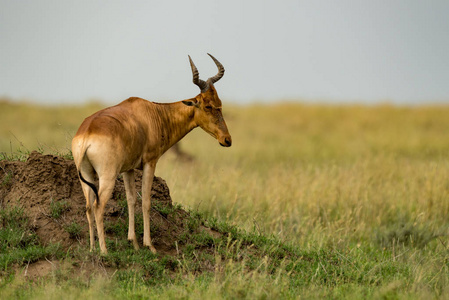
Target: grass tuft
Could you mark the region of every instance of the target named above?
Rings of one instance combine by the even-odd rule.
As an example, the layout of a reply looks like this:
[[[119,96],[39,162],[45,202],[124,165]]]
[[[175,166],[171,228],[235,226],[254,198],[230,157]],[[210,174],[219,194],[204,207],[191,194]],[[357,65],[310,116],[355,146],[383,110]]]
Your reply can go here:
[[[75,239],[80,239],[83,233],[83,229],[81,225],[80,225],[74,221],[64,227],[67,233],[68,231],[70,238]]]
[[[58,219],[62,217],[63,213],[70,210],[70,205],[68,201],[66,200],[59,200],[55,201],[54,199],[51,199],[50,206],[50,216],[55,219]]]

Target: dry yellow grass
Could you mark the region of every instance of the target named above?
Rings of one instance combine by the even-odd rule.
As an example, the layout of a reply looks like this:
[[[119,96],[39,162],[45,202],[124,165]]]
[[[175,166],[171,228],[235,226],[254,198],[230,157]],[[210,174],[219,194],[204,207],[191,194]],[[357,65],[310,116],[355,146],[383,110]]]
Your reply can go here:
[[[168,180],[175,200],[207,211],[221,218],[226,218],[245,227],[279,235],[288,240],[299,241],[303,244],[356,241],[372,242],[375,232],[386,226],[422,226],[439,235],[447,233],[447,225],[449,185],[449,139],[447,135],[449,124],[449,107],[396,107],[384,105],[370,107],[360,106],[331,106],[290,104],[228,108],[227,118],[234,142],[232,149],[222,149],[200,131],[195,132],[183,142],[184,149],[197,156],[197,161],[190,166],[166,159],[159,167],[158,173]]]
[[[318,286],[304,284],[303,295],[319,298],[320,295],[351,295],[356,298],[364,298],[368,294],[372,296],[398,295],[419,297],[447,295],[448,262],[449,164],[449,106],[398,107],[389,105],[362,106],[358,105],[330,105],[284,103],[272,105],[225,105],[224,112],[233,140],[232,148],[223,148],[200,129],[196,129],[181,142],[182,149],[195,157],[193,162],[180,162],[173,153],[168,153],[160,161],[155,174],[167,180],[174,201],[238,225],[248,230],[274,235],[303,249],[324,250],[343,259],[352,257],[347,270],[381,282],[383,268],[389,268],[390,274],[398,274],[398,282],[382,283],[379,290],[372,291],[375,282],[363,283],[359,287],[344,284],[323,290]],[[70,146],[70,140],[83,119],[101,107],[97,104],[77,107],[48,107],[0,102],[0,152],[30,151],[39,148],[47,152],[66,152]],[[258,284],[267,284],[271,279],[253,282],[251,278],[241,281],[236,277],[227,277],[225,281],[232,286],[243,284],[244,288],[251,286],[254,294],[259,291]],[[203,286],[199,280],[194,293],[211,296],[222,287],[220,283]],[[179,286],[162,292],[167,296],[191,291]],[[293,289],[285,275],[279,282]],[[338,282],[339,274],[328,274],[333,278]],[[379,262],[373,268],[371,259]],[[398,269],[405,265],[410,266],[407,270]],[[402,259],[403,265],[394,264]]]
[[[292,103],[274,105],[226,106],[225,114],[234,142],[233,147],[225,149],[198,128],[181,142],[182,148],[197,158],[191,163],[180,162],[170,153],[162,158],[156,173],[167,180],[175,201],[207,212],[218,217],[227,219],[248,229],[254,229],[306,244],[363,240],[369,241],[374,232],[390,223],[428,225],[439,234],[446,233],[449,208],[449,158],[449,106],[412,107],[341,105],[308,105]],[[66,152],[70,147],[70,140],[84,118],[100,108],[99,104],[76,107],[49,107],[1,102],[0,107],[0,152],[41,149],[48,152]]]

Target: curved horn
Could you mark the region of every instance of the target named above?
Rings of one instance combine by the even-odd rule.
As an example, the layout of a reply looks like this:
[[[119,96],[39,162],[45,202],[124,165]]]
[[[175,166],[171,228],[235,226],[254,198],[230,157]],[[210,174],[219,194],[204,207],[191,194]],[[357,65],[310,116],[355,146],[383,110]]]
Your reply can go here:
[[[200,79],[199,78],[199,73],[197,69],[190,56],[188,56],[189,58],[193,76],[193,83],[199,87],[202,93],[203,92],[208,89],[208,84],[204,81]]]
[[[214,76],[209,78],[208,81],[210,81],[213,83],[217,82],[219,80],[223,77],[225,70],[223,66],[215,57],[208,53],[207,53],[213,60],[215,63],[218,69],[218,73]]]

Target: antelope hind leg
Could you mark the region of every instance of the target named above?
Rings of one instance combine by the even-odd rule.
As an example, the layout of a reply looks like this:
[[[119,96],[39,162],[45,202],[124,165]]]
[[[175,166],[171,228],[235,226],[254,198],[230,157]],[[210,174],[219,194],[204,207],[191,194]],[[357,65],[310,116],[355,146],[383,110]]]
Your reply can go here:
[[[90,245],[90,251],[93,251],[95,247],[94,228],[94,214],[93,207],[95,200],[95,196],[93,190],[86,184],[80,179],[81,185],[86,201],[86,214],[88,222],[89,227]],[[88,172],[85,170],[83,170],[83,177],[89,182],[94,182],[94,176],[92,172]]]
[[[103,225],[104,214],[104,210],[107,203],[112,196],[113,190],[115,183],[115,175],[112,179],[108,178],[99,178],[99,203],[97,202],[94,203],[94,209],[95,217],[97,228],[99,242],[101,253],[105,255],[107,254],[107,250],[105,242],[104,223]]]

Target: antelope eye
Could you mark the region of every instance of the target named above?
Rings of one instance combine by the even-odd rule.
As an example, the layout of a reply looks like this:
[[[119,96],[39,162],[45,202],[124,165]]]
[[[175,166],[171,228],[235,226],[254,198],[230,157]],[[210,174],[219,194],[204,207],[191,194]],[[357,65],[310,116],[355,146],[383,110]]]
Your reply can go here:
[[[208,105],[207,106],[206,104],[205,109],[210,110],[212,109],[212,106]]]

